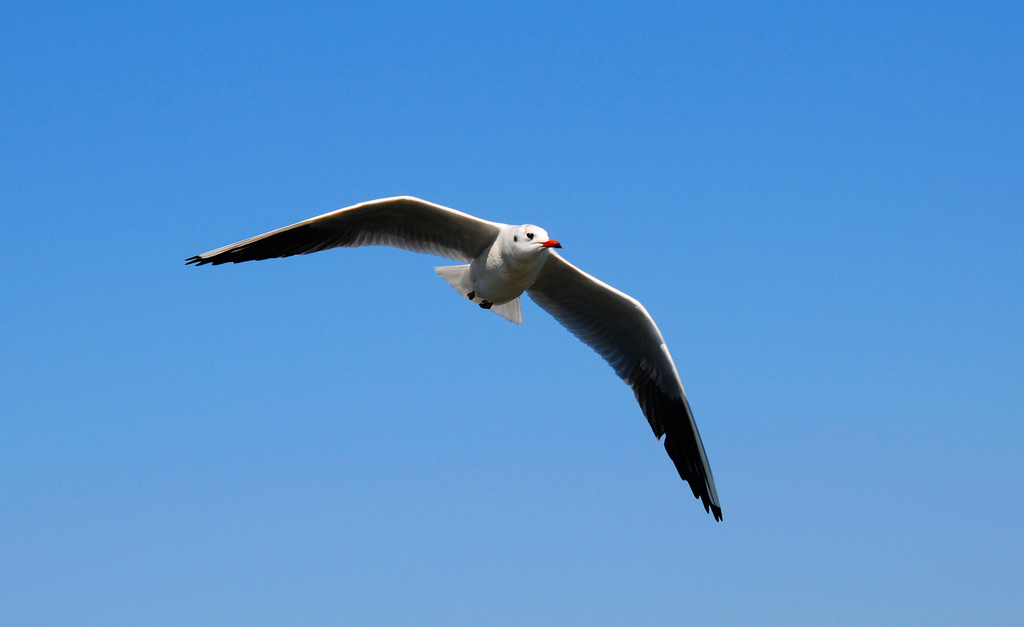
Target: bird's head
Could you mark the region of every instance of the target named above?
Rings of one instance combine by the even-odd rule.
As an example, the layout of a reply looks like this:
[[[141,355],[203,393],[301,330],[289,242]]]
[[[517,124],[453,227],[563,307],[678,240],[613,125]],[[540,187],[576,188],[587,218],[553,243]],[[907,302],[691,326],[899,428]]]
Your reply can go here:
[[[534,225],[527,224],[516,227],[512,234],[512,248],[518,256],[534,256],[550,248],[562,248],[561,244],[557,241],[550,238],[547,232],[543,229]]]

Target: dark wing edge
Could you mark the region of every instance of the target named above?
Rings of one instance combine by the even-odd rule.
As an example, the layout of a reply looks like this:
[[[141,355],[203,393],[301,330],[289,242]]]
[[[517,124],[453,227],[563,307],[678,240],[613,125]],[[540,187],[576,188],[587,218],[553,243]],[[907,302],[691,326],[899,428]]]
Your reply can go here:
[[[650,315],[640,302],[580,270],[552,251],[536,282],[528,291],[530,297],[575,336],[599,353],[632,390],[657,439],[665,436],[664,445],[681,478],[688,483],[695,498],[699,498],[707,511],[718,521],[722,520],[721,508],[710,467],[699,432],[676,369],[660,332]]]
[[[189,258],[185,262],[196,265],[234,263],[307,254],[335,247],[353,247],[373,245],[391,246],[415,252],[433,254],[463,262],[471,261],[488,247],[496,238],[501,225],[474,217],[456,210],[408,196],[402,196],[371,201],[341,209]]]

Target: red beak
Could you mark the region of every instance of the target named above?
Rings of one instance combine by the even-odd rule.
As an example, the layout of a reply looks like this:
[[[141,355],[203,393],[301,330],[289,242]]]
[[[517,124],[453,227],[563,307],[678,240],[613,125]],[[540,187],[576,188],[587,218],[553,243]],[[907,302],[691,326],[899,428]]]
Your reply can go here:
[[[562,248],[562,246],[557,240],[550,239],[542,244],[544,247],[553,248]]]

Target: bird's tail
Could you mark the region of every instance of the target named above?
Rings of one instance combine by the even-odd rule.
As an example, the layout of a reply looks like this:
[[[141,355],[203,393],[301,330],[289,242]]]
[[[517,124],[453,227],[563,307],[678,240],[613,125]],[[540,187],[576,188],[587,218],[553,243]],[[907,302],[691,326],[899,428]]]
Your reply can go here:
[[[522,319],[520,301],[519,296],[511,301],[500,305],[493,305],[490,310],[495,313],[512,322],[518,324],[522,325]]]
[[[457,291],[462,297],[467,298],[472,290],[472,285],[469,279],[469,264],[464,265],[435,267],[435,272]],[[521,307],[518,297],[504,304],[490,306],[491,311],[516,324],[522,324]],[[481,303],[481,298],[475,297],[472,302]]]
[[[463,298],[467,297],[472,288],[469,281],[469,264],[463,264],[464,265],[434,267],[435,272],[457,291]]]

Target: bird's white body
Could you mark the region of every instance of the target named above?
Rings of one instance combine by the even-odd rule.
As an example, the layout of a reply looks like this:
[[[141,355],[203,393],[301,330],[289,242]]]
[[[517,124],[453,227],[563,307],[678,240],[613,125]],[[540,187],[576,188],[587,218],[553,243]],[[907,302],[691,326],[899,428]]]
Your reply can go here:
[[[463,265],[437,267],[436,272],[464,297],[513,322],[522,324],[520,296],[525,292],[572,333],[596,350],[632,389],[657,438],[661,438],[680,475],[715,518],[721,520],[721,509],[705,451],[674,363],[661,334],[650,315],[638,301],[576,268],[551,249],[562,246],[533,224],[515,226],[483,220],[455,210],[411,197],[394,197],[368,202],[339,210],[192,257],[186,262],[198,265],[232,263],[309,253],[330,248],[384,245],[438,255],[458,261]]]
[[[503,226],[500,234],[490,248],[471,262],[468,275],[472,290],[476,292],[478,298],[486,299],[495,304],[503,304],[517,298],[535,282],[550,250],[542,245],[519,246],[518,242],[513,242],[514,232],[524,227]],[[548,240],[546,232],[536,228],[539,232],[535,238],[538,242]]]
[[[522,324],[519,297],[535,283],[546,261],[550,248],[561,247],[556,241],[550,239],[544,230],[531,225],[514,226],[503,225],[493,243],[468,264],[438,267],[434,270],[458,292],[472,301],[517,324]]]

